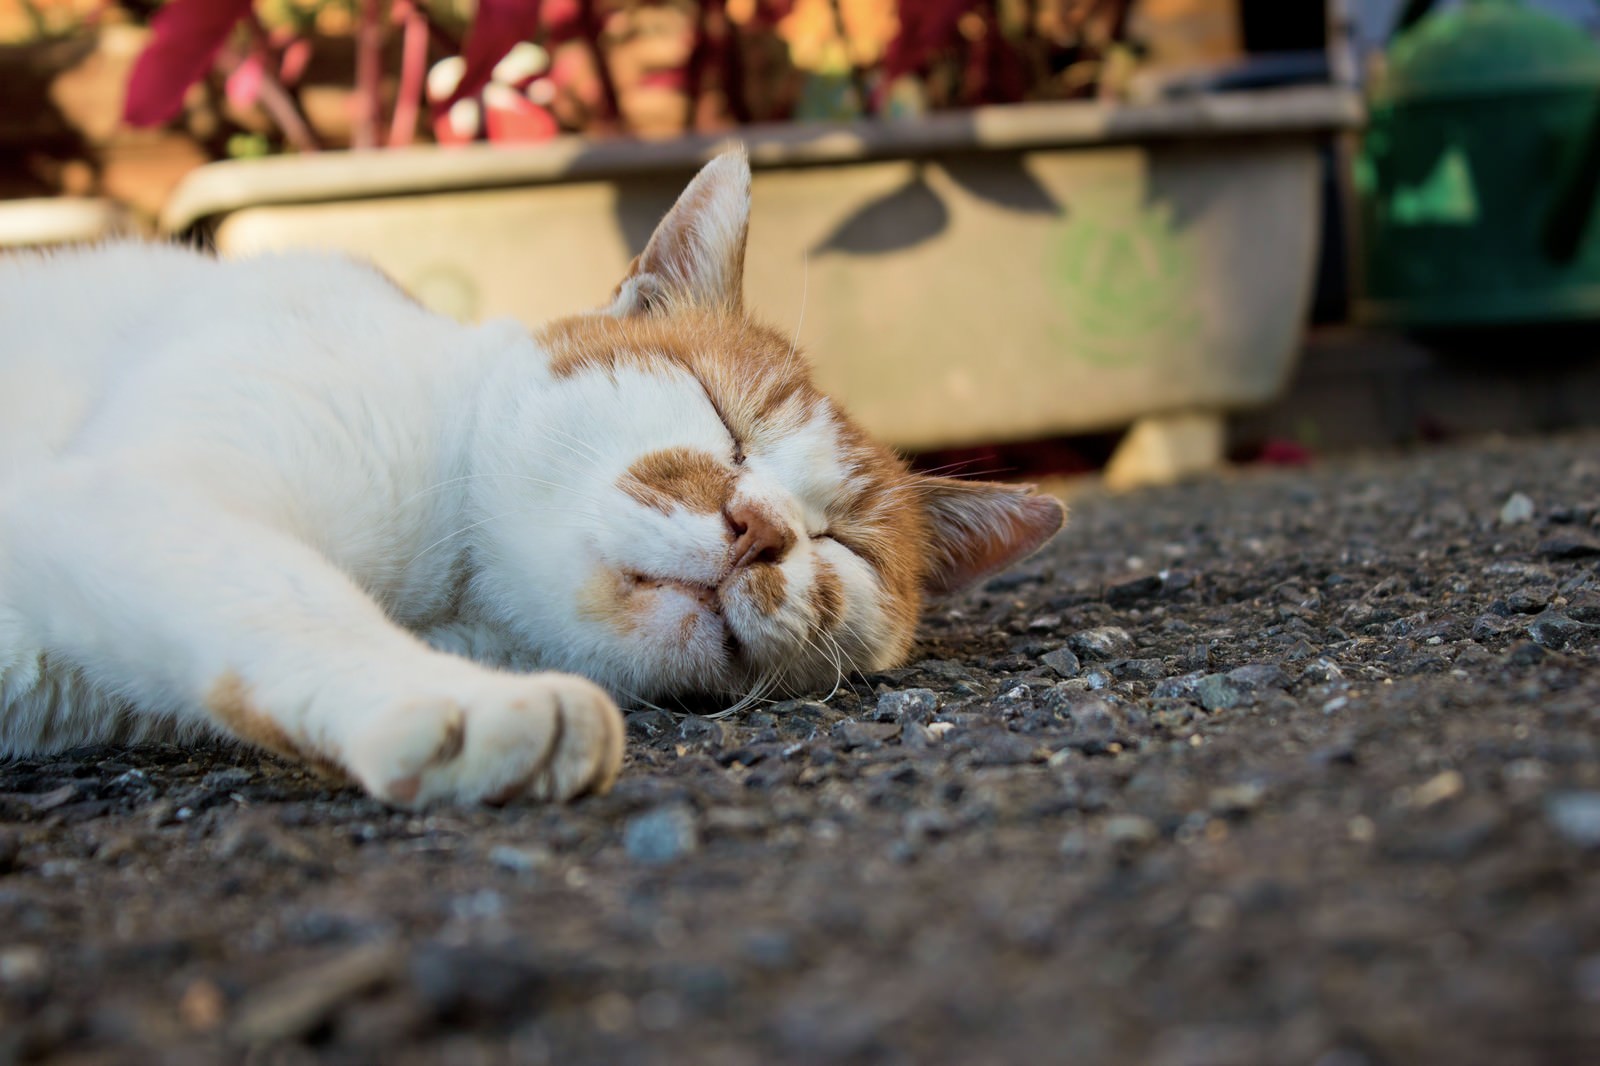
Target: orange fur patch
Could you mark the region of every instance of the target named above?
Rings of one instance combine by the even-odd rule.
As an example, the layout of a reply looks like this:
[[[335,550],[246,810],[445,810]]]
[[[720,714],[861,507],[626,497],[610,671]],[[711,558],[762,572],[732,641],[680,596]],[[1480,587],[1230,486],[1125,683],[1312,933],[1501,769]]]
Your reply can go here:
[[[744,580],[744,590],[757,610],[766,615],[772,615],[783,605],[788,580],[777,565],[766,564],[751,568]]]
[[[843,613],[843,591],[842,582],[836,570],[828,563],[818,560],[816,575],[809,593],[810,602],[817,617],[818,630],[826,630],[837,624]]]
[[[204,704],[230,733],[246,743],[302,764],[323,775],[336,779],[347,779],[348,775],[336,760],[308,744],[291,737],[286,730],[253,703],[248,685],[235,673],[228,671],[219,676],[205,696]]]
[[[577,610],[580,617],[603,623],[619,634],[628,635],[635,631],[639,625],[627,592],[626,579],[612,571],[600,570],[583,585],[577,597]]]
[[[676,505],[699,513],[716,514],[723,508],[731,495],[734,478],[733,472],[714,456],[703,451],[682,447],[674,447],[648,453],[634,462],[618,481],[618,486],[623,492],[646,506],[668,514]]]

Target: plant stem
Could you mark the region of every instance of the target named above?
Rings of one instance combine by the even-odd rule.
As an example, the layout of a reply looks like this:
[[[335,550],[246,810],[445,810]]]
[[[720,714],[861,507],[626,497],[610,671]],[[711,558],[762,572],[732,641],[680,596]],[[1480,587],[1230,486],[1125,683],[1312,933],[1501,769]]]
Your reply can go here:
[[[426,77],[430,28],[425,13],[419,11],[420,4],[410,0],[397,0],[392,13],[402,22],[402,60],[395,104],[388,141],[390,147],[403,147],[412,143],[419,118]]]
[[[356,35],[356,88],[353,100],[352,146],[357,149],[378,148],[382,105],[382,54],[385,26],[381,0],[361,0]]]
[[[699,102],[704,80],[704,70],[710,50],[708,30],[710,0],[696,4],[695,17],[691,48],[685,67],[685,87],[686,103],[684,119],[684,131],[694,132],[698,125]]]
[[[849,70],[851,83],[856,95],[861,114],[867,114],[872,110],[872,102],[869,95],[864,71],[855,61],[851,53],[850,38],[843,12],[841,0],[829,0],[832,13],[836,35],[844,52],[845,60]]]
[[[626,124],[620,105],[619,95],[600,41],[601,25],[596,15],[595,0],[579,0],[578,5],[580,16],[581,33],[590,51],[604,102],[609,114],[605,117],[614,121],[619,130],[625,128]]]
[[[258,99],[263,109],[277,125],[288,142],[298,151],[308,153],[320,150],[320,142],[305,115],[295,94],[284,86],[278,75],[278,55],[271,46],[268,33],[253,11],[246,15],[245,22],[253,47],[262,54],[262,78]],[[241,58],[230,52],[224,52],[233,58],[232,66],[236,66]]]

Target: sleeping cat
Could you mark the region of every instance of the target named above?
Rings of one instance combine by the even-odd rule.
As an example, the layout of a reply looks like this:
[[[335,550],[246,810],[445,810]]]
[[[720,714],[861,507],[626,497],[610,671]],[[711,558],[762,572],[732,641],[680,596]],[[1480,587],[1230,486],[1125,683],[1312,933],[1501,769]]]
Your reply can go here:
[[[846,670],[887,668],[908,653],[924,598],[957,589],[1035,550],[1063,524],[1060,504],[1019,487],[917,476],[816,391],[792,342],[744,314],[741,296],[751,174],[740,152],[711,161],[681,195],[604,309],[557,322],[532,336],[509,320],[468,327],[424,310],[369,265],[306,252],[225,263],[174,247],[128,244],[0,260],[0,756],[213,731],[351,778],[392,805],[566,798],[607,789],[619,771],[624,733],[614,699],[644,701],[700,692],[732,697],[827,688]]]

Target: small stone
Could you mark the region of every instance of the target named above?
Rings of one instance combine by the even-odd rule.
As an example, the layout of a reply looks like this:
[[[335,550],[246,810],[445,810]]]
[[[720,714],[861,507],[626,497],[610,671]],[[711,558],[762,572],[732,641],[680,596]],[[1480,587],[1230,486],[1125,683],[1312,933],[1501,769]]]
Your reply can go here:
[[[1079,658],[1070,648],[1060,647],[1040,657],[1040,661],[1062,678],[1071,678],[1077,675],[1082,667]]]
[[[923,660],[913,665],[916,671],[934,680],[944,682],[952,682],[972,679],[972,670],[962,663],[949,660]]]
[[[1499,520],[1502,525],[1510,526],[1528,522],[1534,517],[1535,507],[1533,500],[1522,492],[1514,492],[1507,498],[1500,511]]]
[[[938,695],[931,690],[924,688],[913,688],[899,691],[888,692],[881,695],[871,716],[876,722],[927,722],[938,710]]]
[[[43,949],[30,945],[0,947],[0,986],[30,986],[42,983],[47,973],[47,957]]]
[[[394,977],[399,963],[398,951],[389,943],[361,945],[318,965],[290,973],[248,994],[240,1006],[230,1035],[242,1044],[265,1044],[300,1038],[317,1028],[343,1004]]]
[[[1290,679],[1282,667],[1274,663],[1256,663],[1244,665],[1229,671],[1226,675],[1227,679],[1246,691],[1251,692],[1263,689],[1286,689],[1291,684]]]
[[[796,961],[797,954],[793,940],[787,932],[775,929],[754,929],[745,934],[741,947],[741,953],[745,959],[761,969],[768,970],[786,969]]]
[[[230,767],[209,772],[200,780],[199,785],[201,789],[228,791],[235,790],[249,784],[254,778],[253,771],[240,767]]]
[[[1531,585],[1515,590],[1506,597],[1506,606],[1513,612],[1521,614],[1535,613],[1546,607],[1552,600],[1555,592],[1554,586],[1540,585]]]
[[[1088,659],[1103,660],[1126,657],[1134,650],[1133,638],[1121,627],[1105,626],[1081,631],[1069,637],[1068,646],[1080,656]]]
[[[1435,776],[1412,791],[1411,798],[1412,805],[1418,808],[1425,809],[1435,806],[1460,794],[1464,788],[1464,779],[1458,771],[1448,770]]]
[[[1117,582],[1107,587],[1105,594],[1106,603],[1114,607],[1127,607],[1158,594],[1162,591],[1164,582],[1159,574],[1149,574]]]
[[[1158,683],[1151,692],[1151,698],[1159,700],[1186,700],[1194,697],[1195,687],[1204,674],[1193,672],[1176,677],[1165,678]]]
[[[1568,616],[1578,621],[1590,624],[1600,624],[1600,591],[1592,588],[1582,588],[1575,591],[1569,596],[1565,611]]]
[[[1491,640],[1504,634],[1512,628],[1512,624],[1504,618],[1494,613],[1487,613],[1474,620],[1469,634],[1473,640],[1481,642]]]
[[[1239,706],[1246,702],[1247,692],[1226,674],[1211,674],[1201,678],[1194,687],[1195,696],[1207,711],[1215,711],[1229,709]]]
[[[1505,654],[1505,660],[1508,665],[1515,666],[1533,666],[1544,660],[1548,654],[1545,649],[1535,642],[1523,641],[1512,646]]]
[[[1565,535],[1543,541],[1538,546],[1536,550],[1539,555],[1545,558],[1555,560],[1571,560],[1600,556],[1600,540],[1579,535]]]
[[[226,996],[216,984],[203,978],[189,982],[177,1004],[178,1017],[185,1027],[194,1032],[209,1032],[219,1027],[224,1019],[226,1008]]]
[[[678,737],[685,744],[704,747],[713,750],[718,750],[726,743],[728,735],[728,726],[719,720],[698,716],[688,716],[678,726]]]
[[[1029,620],[1026,627],[1029,631],[1038,632],[1050,632],[1059,628],[1062,620],[1059,615],[1049,614],[1038,616]]]
[[[1565,648],[1574,643],[1592,628],[1554,610],[1546,610],[1528,624],[1527,630],[1531,638],[1541,647],[1553,649]]]
[[[1212,789],[1209,798],[1209,808],[1215,814],[1234,816],[1248,813],[1260,807],[1266,798],[1267,790],[1263,785],[1253,782],[1247,782]]]
[[[1544,802],[1544,812],[1547,820],[1559,835],[1569,843],[1587,850],[1600,850],[1600,791],[1575,791],[1552,794]]]
[[[623,847],[628,856],[637,861],[649,864],[662,864],[674,861],[697,850],[699,845],[698,829],[693,812],[685,805],[676,804],[657,808],[629,819],[623,829]]]
[[[489,850],[488,859],[491,865],[516,874],[526,874],[549,865],[553,857],[550,852],[543,849],[514,847],[507,845],[499,845]]]
[[[1071,706],[1065,714],[1071,723],[1075,734],[1095,738],[1108,738],[1114,735],[1117,727],[1117,719],[1112,705],[1102,698],[1087,698]]]
[[[1109,668],[1115,677],[1121,680],[1155,681],[1164,677],[1166,672],[1164,665],[1160,659],[1124,659],[1109,664]]]
[[[861,750],[872,751],[882,747],[885,742],[899,734],[901,726],[896,723],[862,722],[846,720],[836,723],[831,731],[832,737],[846,750]]]
[[[521,1016],[549,985],[553,977],[545,965],[509,949],[472,945],[424,944],[413,951],[407,967],[410,985],[425,1011],[437,1017],[472,1018],[489,1020]]]
[[[1102,831],[1107,840],[1118,846],[1140,848],[1150,845],[1158,839],[1159,832],[1154,822],[1142,816],[1130,814],[1108,817],[1103,824]]]
[[[779,718],[792,717],[801,717],[816,720],[826,720],[839,717],[839,712],[828,705],[816,700],[797,700],[782,701],[771,706],[768,712]]]
[[[628,713],[624,722],[628,736],[648,741],[672,735],[677,727],[676,721],[670,713],[660,709],[646,709]]]
[[[315,865],[316,859],[313,850],[297,837],[264,818],[242,815],[218,837],[214,852],[219,859],[230,860],[244,858],[263,859],[276,863],[300,865]]]
[[[1345,679],[1344,670],[1333,660],[1325,656],[1320,656],[1307,665],[1302,674],[1302,680],[1314,684],[1323,684],[1341,681]]]
[[[1085,673],[1083,679],[1087,684],[1088,688],[1093,691],[1102,691],[1111,687],[1114,681],[1113,676],[1107,671],[1097,667]]]

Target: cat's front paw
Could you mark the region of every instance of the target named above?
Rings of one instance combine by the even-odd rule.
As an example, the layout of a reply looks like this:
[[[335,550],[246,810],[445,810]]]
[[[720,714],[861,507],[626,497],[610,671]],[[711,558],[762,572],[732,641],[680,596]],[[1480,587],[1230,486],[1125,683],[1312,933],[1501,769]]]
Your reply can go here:
[[[556,802],[608,791],[621,769],[624,733],[620,712],[602,689],[581,678],[555,674],[527,676],[489,675],[453,695],[425,698],[396,707],[364,724],[347,746],[345,763],[368,791],[378,799],[398,806],[415,807],[437,802],[502,804],[523,796]]]

